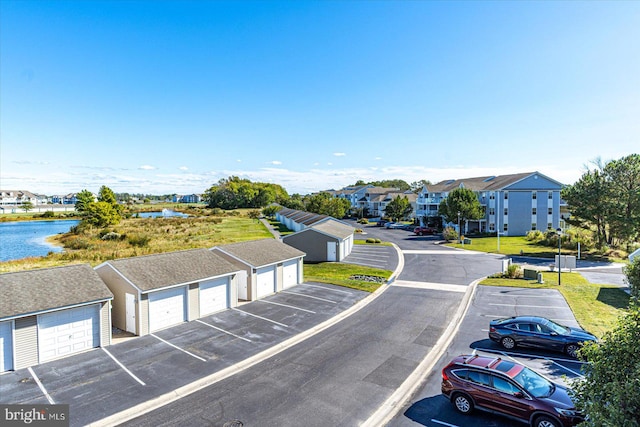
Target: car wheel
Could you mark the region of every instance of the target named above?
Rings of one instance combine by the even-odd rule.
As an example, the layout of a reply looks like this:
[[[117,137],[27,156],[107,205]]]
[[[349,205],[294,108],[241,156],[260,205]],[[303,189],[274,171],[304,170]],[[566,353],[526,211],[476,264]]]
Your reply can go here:
[[[577,358],[578,354],[579,346],[576,344],[568,344],[565,349],[566,354],[570,356],[570,357]]]
[[[512,349],[516,347],[516,343],[514,339],[510,337],[504,337],[500,340],[500,344],[501,344],[503,348],[508,349]]]
[[[453,400],[454,406],[457,411],[463,414],[469,414],[473,411],[474,407],[473,403],[469,397],[463,394],[457,393],[459,394],[454,395]]]
[[[535,419],[535,420],[532,426],[533,427],[561,427],[561,425],[554,419],[547,416],[540,416]]]

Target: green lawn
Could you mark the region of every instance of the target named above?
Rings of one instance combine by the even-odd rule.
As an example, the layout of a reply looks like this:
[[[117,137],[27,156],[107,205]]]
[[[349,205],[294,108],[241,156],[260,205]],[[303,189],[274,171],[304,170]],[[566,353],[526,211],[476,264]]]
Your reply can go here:
[[[623,309],[627,308],[629,304],[629,295],[616,286],[610,285],[592,284],[578,273],[561,273],[561,286],[558,286],[558,274],[554,272],[542,272],[544,284],[540,284],[533,280],[515,279],[489,278],[482,281],[480,285],[517,287],[539,289],[556,289],[562,294],[573,312],[577,320],[582,327],[600,337],[614,326],[617,318]]]
[[[369,282],[361,280],[356,280],[349,278],[353,275],[362,275],[382,277],[386,281],[392,276],[392,271],[350,264],[326,262],[325,263],[309,264],[304,264],[304,280],[333,284],[361,290],[369,292],[373,292],[382,285],[379,283]]]

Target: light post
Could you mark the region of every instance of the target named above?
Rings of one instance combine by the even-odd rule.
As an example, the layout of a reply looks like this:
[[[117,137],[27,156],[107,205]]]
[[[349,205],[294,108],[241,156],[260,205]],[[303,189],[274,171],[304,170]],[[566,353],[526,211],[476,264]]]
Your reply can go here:
[[[458,219],[458,227],[459,241],[459,245],[461,242],[462,237],[461,233],[460,222],[460,218],[461,214],[459,210],[457,213]]]
[[[561,283],[561,243],[562,229],[557,227],[556,231],[558,235],[558,284],[560,287]]]

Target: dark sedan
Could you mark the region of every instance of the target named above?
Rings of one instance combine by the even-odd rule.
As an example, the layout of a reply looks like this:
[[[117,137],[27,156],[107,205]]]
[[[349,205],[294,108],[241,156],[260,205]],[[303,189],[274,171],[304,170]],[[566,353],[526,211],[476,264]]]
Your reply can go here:
[[[577,353],[583,343],[587,341],[598,341],[594,335],[582,329],[565,326],[543,317],[529,316],[509,317],[490,321],[489,338],[494,341],[500,343],[502,347],[509,350],[519,346],[535,347],[563,352],[572,357],[577,357]]]

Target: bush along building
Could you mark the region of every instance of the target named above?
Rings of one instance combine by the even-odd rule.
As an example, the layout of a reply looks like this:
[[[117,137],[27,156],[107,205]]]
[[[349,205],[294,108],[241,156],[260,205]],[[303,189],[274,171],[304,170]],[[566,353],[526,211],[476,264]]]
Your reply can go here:
[[[478,233],[499,233],[506,236],[521,236],[532,230],[545,230],[565,227],[564,220],[568,213],[566,204],[559,195],[564,185],[538,172],[530,172],[517,174],[446,180],[432,185],[425,185],[418,195],[416,213],[422,224],[438,222],[442,221],[438,213],[439,206],[452,190],[459,188],[471,189],[476,195],[485,212],[484,217],[476,221],[468,221],[460,226],[463,234]],[[443,226],[451,226],[457,229],[457,224],[451,223]]]

